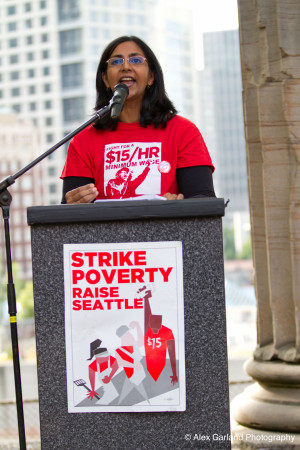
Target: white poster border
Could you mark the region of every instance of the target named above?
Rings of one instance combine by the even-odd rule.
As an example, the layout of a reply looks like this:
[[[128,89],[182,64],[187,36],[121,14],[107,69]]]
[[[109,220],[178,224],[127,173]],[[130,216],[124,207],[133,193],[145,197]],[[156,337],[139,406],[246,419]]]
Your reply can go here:
[[[183,268],[182,247],[182,242],[178,241],[159,241],[157,242],[138,242],[116,243],[104,243],[94,244],[88,243],[64,244],[64,274],[65,296],[65,332],[66,354],[67,390],[68,404],[68,413],[108,412],[176,412],[185,411],[186,407],[185,364],[184,316]],[[176,358],[178,352],[179,367],[178,382],[179,380],[178,397],[178,404],[174,405],[165,404],[161,405],[150,404],[146,401],[133,405],[128,405],[124,406],[120,405],[108,406],[110,405],[82,407],[80,406],[75,406],[74,395],[74,375],[73,352],[74,331],[72,327],[72,280],[70,266],[70,255],[74,252],[83,252],[112,251],[121,250],[123,251],[136,249],[150,250],[157,249],[155,250],[171,249],[175,250],[175,258],[174,265],[176,269],[177,311],[177,335],[178,339],[176,347]]]

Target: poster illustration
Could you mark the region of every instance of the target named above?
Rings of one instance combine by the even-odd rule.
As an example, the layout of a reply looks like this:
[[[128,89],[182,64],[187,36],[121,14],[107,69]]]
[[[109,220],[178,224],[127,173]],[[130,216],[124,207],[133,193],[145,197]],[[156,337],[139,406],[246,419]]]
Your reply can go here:
[[[185,411],[185,370],[182,242],[172,241],[158,242],[94,244],[64,244],[65,307],[66,358],[67,374],[68,411],[72,413],[95,412],[124,412]]]

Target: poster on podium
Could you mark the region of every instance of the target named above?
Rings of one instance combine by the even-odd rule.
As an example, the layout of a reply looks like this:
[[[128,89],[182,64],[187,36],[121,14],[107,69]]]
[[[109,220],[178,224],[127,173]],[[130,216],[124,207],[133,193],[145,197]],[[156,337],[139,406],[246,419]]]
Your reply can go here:
[[[177,241],[94,244],[64,244],[65,327],[68,409],[69,413],[100,412],[127,412],[184,411],[186,405],[185,382],[183,271],[182,250],[182,243]]]

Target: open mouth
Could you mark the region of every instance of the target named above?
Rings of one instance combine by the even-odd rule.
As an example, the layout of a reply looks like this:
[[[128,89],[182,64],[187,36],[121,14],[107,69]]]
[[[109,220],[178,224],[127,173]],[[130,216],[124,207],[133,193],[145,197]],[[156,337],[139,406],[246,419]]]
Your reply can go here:
[[[124,83],[123,84],[127,85],[127,87],[129,87],[133,85],[136,81],[131,77],[123,77],[120,79],[120,83]]]

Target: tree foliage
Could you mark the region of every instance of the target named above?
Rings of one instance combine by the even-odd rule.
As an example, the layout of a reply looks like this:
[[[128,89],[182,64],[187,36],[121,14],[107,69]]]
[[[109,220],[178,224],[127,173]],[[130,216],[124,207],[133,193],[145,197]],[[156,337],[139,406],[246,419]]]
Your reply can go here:
[[[233,227],[229,227],[225,225],[223,228],[223,236],[224,258],[225,260],[246,259],[252,259],[252,253],[251,238],[248,239],[244,244],[241,252],[237,252],[235,247],[234,232]]]
[[[251,238],[249,238],[244,244],[242,249],[241,251],[238,255],[238,259],[252,259],[252,249]]]
[[[234,232],[233,228],[231,228],[225,225],[223,228],[223,238],[224,258],[226,260],[231,260],[236,259],[237,255],[236,254],[234,238]]]

